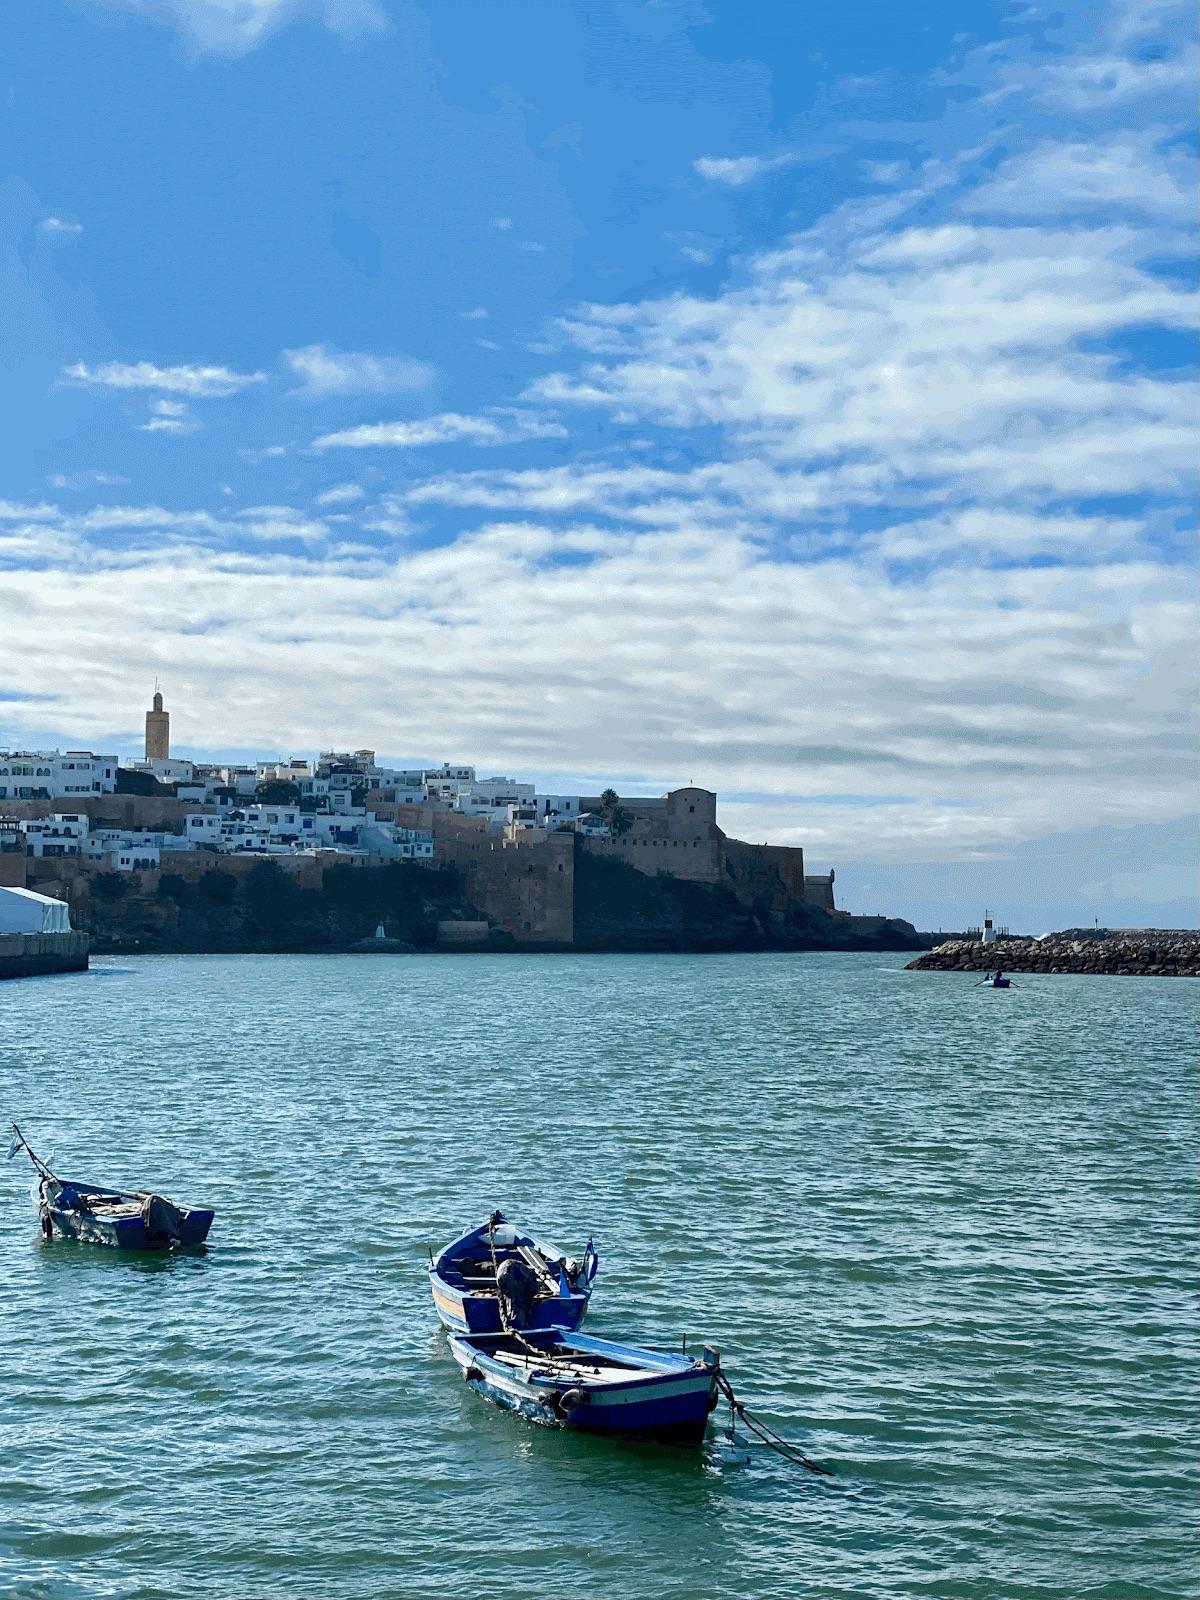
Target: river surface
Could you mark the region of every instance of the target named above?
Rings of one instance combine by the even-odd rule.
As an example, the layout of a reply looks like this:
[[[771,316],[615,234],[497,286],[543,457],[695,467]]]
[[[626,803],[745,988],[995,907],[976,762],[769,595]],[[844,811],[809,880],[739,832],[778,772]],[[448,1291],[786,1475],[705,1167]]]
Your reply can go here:
[[[88,974],[0,984],[0,1107],[67,1176],[159,1191],[219,1209],[207,1253],[157,1259],[38,1239],[24,1154],[0,1170],[0,1595],[28,1600],[567,1600],[776,1599],[1139,1600],[1196,1594],[1195,982],[1029,975],[1001,994],[956,974],[902,972],[903,955],[781,955],[100,958]],[[429,1303],[425,1254],[497,1206],[571,1252],[594,1234],[602,1258],[588,1331],[666,1346],[714,1341],[743,1399],[837,1475],[821,1480],[756,1447],[747,1466],[723,1461],[715,1425],[702,1452],[596,1440],[533,1426],[489,1406],[458,1379]]]

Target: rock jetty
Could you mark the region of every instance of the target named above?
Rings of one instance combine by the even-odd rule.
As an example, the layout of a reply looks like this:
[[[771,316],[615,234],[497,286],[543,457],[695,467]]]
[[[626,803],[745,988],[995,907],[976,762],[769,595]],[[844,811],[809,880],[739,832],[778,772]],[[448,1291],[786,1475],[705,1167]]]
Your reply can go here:
[[[1200,977],[1200,932],[1192,930],[1068,930],[1039,938],[1005,937],[987,945],[979,941],[958,939],[945,942],[909,963],[907,970],[986,972],[1001,967],[1007,972]]]

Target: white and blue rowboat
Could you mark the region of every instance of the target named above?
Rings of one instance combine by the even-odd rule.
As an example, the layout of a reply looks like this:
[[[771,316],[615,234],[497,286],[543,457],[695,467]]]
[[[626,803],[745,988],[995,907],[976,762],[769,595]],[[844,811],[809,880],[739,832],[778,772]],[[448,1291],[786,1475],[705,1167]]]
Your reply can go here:
[[[506,1328],[576,1328],[584,1319],[598,1265],[598,1256],[590,1238],[580,1259],[573,1258],[510,1224],[499,1211],[446,1247],[430,1262],[429,1273],[432,1296],[439,1319],[451,1332],[498,1333]]]
[[[706,1346],[699,1360],[561,1330],[517,1334],[451,1335],[450,1348],[467,1384],[490,1401],[540,1423],[600,1434],[647,1438],[682,1444],[700,1444],[710,1414],[719,1401],[721,1371],[718,1350]]]
[[[28,1145],[16,1124],[8,1154],[10,1158],[23,1148],[29,1155],[39,1176],[32,1193],[44,1238],[64,1238],[126,1250],[141,1250],[200,1245],[205,1241],[214,1217],[213,1209],[180,1207],[150,1191],[127,1193],[96,1185],[59,1179]]]

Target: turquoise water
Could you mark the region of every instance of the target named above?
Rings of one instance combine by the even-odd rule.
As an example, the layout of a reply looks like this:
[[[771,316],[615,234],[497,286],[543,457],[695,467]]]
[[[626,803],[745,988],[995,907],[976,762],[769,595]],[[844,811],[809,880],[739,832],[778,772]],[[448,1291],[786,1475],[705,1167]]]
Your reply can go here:
[[[143,1186],[219,1209],[206,1255],[139,1259],[37,1238],[24,1156],[0,1171],[0,1596],[44,1600],[360,1600],[498,1597],[942,1597],[1130,1600],[1196,1594],[1196,1334],[1193,1020],[1197,985],[1184,980],[1023,977],[1008,994],[973,989],[964,976],[904,973],[900,955],[100,959],[90,974],[0,985],[0,1104],[66,1175]],[[756,1449],[749,1466],[725,1466],[716,1453],[598,1441],[536,1428],[488,1406],[457,1379],[429,1305],[424,1253],[497,1205],[575,1251],[593,1231],[603,1258],[588,1330],[652,1342],[716,1341],[742,1397],[838,1475],[822,1481]]]

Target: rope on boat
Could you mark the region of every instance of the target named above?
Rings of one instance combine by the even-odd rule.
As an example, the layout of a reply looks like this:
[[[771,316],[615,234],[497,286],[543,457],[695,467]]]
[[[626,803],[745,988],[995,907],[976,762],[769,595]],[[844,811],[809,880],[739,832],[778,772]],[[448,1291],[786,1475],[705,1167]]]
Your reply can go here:
[[[750,1432],[783,1458],[816,1474],[824,1476],[835,1476],[832,1469],[814,1461],[803,1454],[768,1425],[749,1411],[737,1398],[727,1377],[722,1371],[718,1377],[718,1385],[728,1400],[731,1408],[731,1417],[738,1417]]]
[[[496,1288],[498,1314],[504,1333],[515,1340],[520,1347],[547,1365],[561,1363],[568,1359],[548,1352],[526,1339],[520,1329],[511,1325],[507,1314],[505,1296],[500,1287],[499,1280],[499,1268],[494,1236],[494,1214],[488,1217],[488,1240]]]

